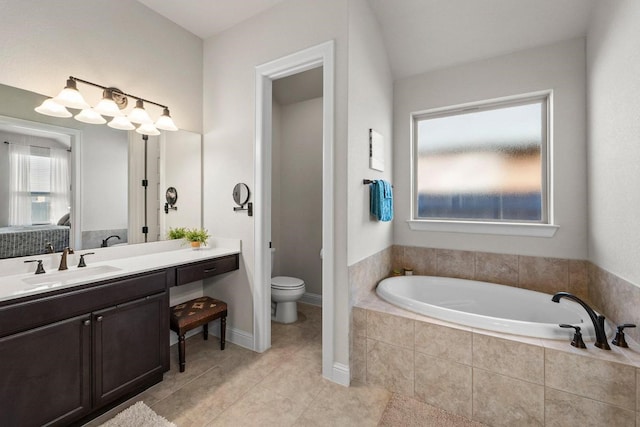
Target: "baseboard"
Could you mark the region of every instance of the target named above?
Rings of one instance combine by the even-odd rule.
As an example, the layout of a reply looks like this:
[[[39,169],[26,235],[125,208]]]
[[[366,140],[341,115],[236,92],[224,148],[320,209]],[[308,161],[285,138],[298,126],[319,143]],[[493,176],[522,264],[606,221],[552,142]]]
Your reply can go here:
[[[250,350],[254,351],[253,344],[253,335],[245,331],[227,326],[226,333],[226,341],[237,345]],[[219,338],[220,326],[220,320],[216,320],[213,322],[209,323],[209,335]]]
[[[253,335],[238,329],[227,327],[226,334],[226,341],[235,344],[253,351]],[[209,335],[219,338],[219,333],[220,329],[219,320],[209,323]],[[198,327],[185,333],[185,339],[197,334],[202,334],[202,327]],[[178,338],[176,332],[170,331],[170,345],[174,345],[178,343]]]
[[[307,304],[322,307],[322,295],[313,293],[305,292],[299,301]]]
[[[333,366],[333,370],[332,374],[333,378],[330,379],[336,383],[348,387],[350,384],[350,373],[349,366],[336,362]]]
[[[185,339],[197,334],[202,334],[202,327],[199,327],[189,331],[185,334]],[[178,343],[178,336],[175,332],[171,331],[170,332],[170,346],[174,345]]]

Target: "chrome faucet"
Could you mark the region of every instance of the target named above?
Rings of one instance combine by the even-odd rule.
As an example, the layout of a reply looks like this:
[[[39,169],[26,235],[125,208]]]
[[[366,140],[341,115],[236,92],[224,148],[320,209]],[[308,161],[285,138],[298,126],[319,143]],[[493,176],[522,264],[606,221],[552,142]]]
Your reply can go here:
[[[112,235],[106,238],[107,239],[102,240],[101,247],[108,247],[108,241],[112,238],[116,238],[119,240],[121,240],[120,236],[116,235]]]
[[[605,329],[605,317],[601,315],[596,315],[595,311],[579,298],[567,292],[558,292],[552,298],[553,302],[559,303],[561,298],[566,298],[574,301],[581,305],[585,309],[593,324],[596,335],[596,341],[595,346],[604,350],[611,350],[611,349],[607,341]]]
[[[61,259],[60,264],[58,269],[59,271],[66,270],[68,269],[67,264],[67,256],[68,254],[72,254],[74,253],[73,249],[71,249],[67,247],[63,250]]]

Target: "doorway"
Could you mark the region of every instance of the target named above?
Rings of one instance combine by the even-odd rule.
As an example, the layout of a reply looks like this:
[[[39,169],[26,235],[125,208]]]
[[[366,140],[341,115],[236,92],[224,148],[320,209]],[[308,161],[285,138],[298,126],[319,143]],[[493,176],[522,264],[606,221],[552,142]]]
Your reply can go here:
[[[271,267],[272,179],[272,159],[273,81],[322,66],[323,95],[322,108],[322,266],[322,371],[323,377],[342,384],[346,380],[334,372],[334,241],[333,237],[334,227],[333,221],[334,203],[334,161],[333,157],[334,133],[334,42],[330,41],[256,67],[256,95],[255,188],[255,236],[254,245],[255,261],[254,268],[255,276],[253,297],[254,303],[254,349],[259,352],[267,350],[271,345]]]

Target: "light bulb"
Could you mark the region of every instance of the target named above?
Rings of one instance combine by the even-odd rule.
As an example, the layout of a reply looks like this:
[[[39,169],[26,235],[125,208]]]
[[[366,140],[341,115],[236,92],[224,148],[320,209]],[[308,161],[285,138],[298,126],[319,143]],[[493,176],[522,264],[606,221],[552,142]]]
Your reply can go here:
[[[94,108],[95,111],[104,116],[114,117],[124,115],[116,103],[113,98],[113,94],[111,89],[105,89],[103,92],[103,98],[99,102]]]
[[[156,128],[167,131],[177,131],[178,129],[170,116],[168,108],[164,108],[162,116],[156,121],[155,126]]]
[[[145,110],[143,105],[143,101],[138,99],[136,102],[135,108],[131,111],[127,117],[132,123],[141,124],[153,124],[153,121]]]
[[[67,85],[57,96],[52,99],[59,104],[69,108],[80,109],[86,109],[91,107],[84,99],[80,93],[77,89],[76,82],[71,79],[67,79]]]

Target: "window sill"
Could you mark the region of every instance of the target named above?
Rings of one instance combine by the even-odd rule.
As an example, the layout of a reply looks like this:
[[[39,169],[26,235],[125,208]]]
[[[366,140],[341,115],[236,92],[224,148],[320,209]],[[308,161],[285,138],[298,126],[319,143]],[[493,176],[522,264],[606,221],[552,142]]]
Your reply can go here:
[[[407,222],[411,230],[422,231],[452,232],[463,233],[500,235],[538,237],[553,237],[559,228],[557,225],[543,224],[509,223],[485,222],[463,221],[414,220],[408,220]]]

